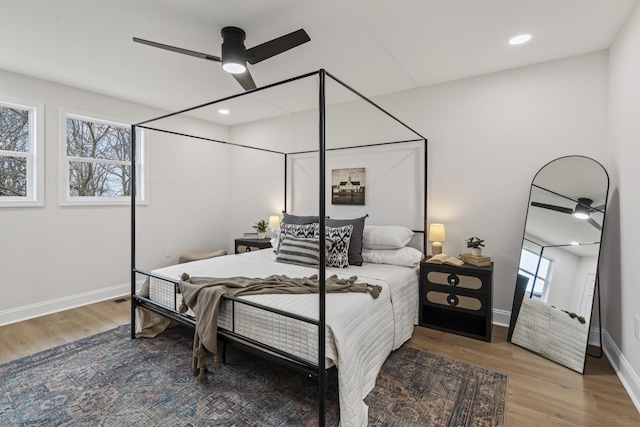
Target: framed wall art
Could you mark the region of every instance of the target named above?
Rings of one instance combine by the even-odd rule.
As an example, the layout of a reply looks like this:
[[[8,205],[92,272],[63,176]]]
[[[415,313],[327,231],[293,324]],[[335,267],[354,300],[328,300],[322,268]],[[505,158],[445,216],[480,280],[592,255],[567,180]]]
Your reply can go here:
[[[365,205],[365,197],[366,177],[365,168],[345,168],[343,169],[332,169],[332,192],[331,203],[334,205]]]

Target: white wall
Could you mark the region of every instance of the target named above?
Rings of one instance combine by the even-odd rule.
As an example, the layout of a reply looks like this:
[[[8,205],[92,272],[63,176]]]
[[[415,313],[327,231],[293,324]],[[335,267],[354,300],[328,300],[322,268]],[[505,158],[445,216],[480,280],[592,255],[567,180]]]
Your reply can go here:
[[[550,160],[570,154],[586,155],[607,166],[607,55],[604,51],[542,64],[379,97],[375,101],[429,139],[428,179],[429,183],[428,206],[429,222],[442,222],[446,226],[447,240],[443,245],[444,252],[456,256],[465,250],[464,239],[476,235],[486,240],[485,252],[494,259],[494,309],[507,313],[511,307],[530,185],[535,173]],[[283,130],[295,140],[295,134],[286,123],[296,122],[288,118],[235,127],[231,131],[234,142],[253,136],[276,143],[278,131]],[[383,221],[392,221],[388,213],[398,211],[398,202],[386,203],[382,199],[382,204],[367,205],[360,211],[349,211],[333,208],[332,216],[346,217],[383,210],[386,214]],[[337,126],[340,136],[351,126],[367,127],[371,120],[346,104],[338,107],[338,111],[350,111],[349,120],[336,124],[328,121],[328,127]],[[408,204],[418,200],[421,195],[415,186],[407,187],[400,185],[395,190]],[[387,158],[369,163],[367,174],[387,169]],[[294,183],[301,193],[318,194],[312,176],[308,181],[308,189],[300,190],[300,182]],[[245,174],[253,182],[264,179],[255,175]],[[309,122],[308,113],[302,113],[303,121]],[[372,215],[367,222],[380,224]],[[367,181],[369,187],[382,184]],[[352,167],[360,167],[355,158]],[[498,320],[508,324],[507,317]]]
[[[58,203],[59,185],[59,108],[64,107],[135,122],[158,116],[160,111],[77,89],[0,71],[0,93],[6,96],[39,102],[45,104],[45,206],[30,208],[0,208],[0,282],[3,296],[0,300],[0,325],[62,309],[128,293],[130,264],[130,210],[128,206],[99,207],[61,207]],[[212,144],[190,141],[182,147],[164,134],[150,134],[148,150],[150,165],[149,195],[151,204],[139,207],[138,224],[138,267],[151,268],[176,262],[180,252],[192,247],[200,249],[226,247],[226,227],[217,230],[214,226],[227,223],[227,163],[216,161],[216,157],[227,156],[226,150]],[[229,138],[227,127],[206,125],[207,129],[223,139]],[[165,247],[172,247],[173,257],[165,258]],[[193,221],[194,215],[202,220],[203,226]],[[212,179],[221,183],[216,188],[210,185]],[[201,122],[193,121],[192,126],[206,126]]]
[[[637,163],[640,156],[640,82],[638,78],[640,74],[640,6],[637,6],[610,49],[609,57],[609,139],[612,189],[607,217],[603,272],[606,278],[602,291],[604,325],[608,334],[609,342],[605,349],[614,366],[627,379],[625,383],[636,405],[640,410],[640,341],[634,335],[634,315],[640,315],[640,285],[637,278],[637,243],[640,238],[640,224],[637,214],[640,210],[640,199],[638,189],[640,181],[640,168]]]
[[[447,239],[442,249],[451,255],[464,251],[464,239],[476,235],[486,240],[484,252],[494,260],[494,309],[509,311],[512,301],[530,185],[535,173],[550,160],[566,155],[577,154],[591,157],[607,166],[606,144],[607,78],[607,55],[604,51],[580,56],[391,95],[377,100],[380,104],[404,119],[429,139],[429,184],[428,207],[431,222],[443,222],[447,229]]]

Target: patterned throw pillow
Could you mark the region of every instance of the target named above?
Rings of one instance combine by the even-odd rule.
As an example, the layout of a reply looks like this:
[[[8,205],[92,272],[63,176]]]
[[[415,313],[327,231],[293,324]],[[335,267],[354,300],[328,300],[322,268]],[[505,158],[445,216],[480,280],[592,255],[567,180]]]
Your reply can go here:
[[[361,266],[363,262],[362,250],[363,240],[363,235],[366,216],[358,218],[350,219],[336,219],[326,218],[326,226],[333,227],[338,227],[350,224],[353,225],[353,229],[349,245],[349,264],[354,265]]]
[[[291,236],[301,238],[317,238],[319,231],[319,223],[314,223],[312,224],[281,224],[281,228],[279,236],[278,246],[276,252],[277,255],[280,250],[283,241],[287,236]]]
[[[349,266],[349,260],[348,256],[350,240],[353,229],[353,225],[349,224],[341,227],[326,227],[326,238],[334,241],[326,258],[326,266],[345,268]]]

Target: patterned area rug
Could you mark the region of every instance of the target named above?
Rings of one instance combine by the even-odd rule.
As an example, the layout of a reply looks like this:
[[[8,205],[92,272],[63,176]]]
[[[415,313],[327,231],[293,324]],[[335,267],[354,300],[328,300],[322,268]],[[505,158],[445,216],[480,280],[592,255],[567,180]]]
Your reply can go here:
[[[226,364],[204,384],[198,384],[190,369],[192,338],[191,331],[175,326],[156,338],[130,340],[128,325],[0,366],[0,425],[22,426],[26,425],[175,426],[317,426],[317,383],[288,370],[228,346]],[[504,375],[403,346],[389,357],[382,369],[375,388],[365,400],[369,408],[369,426],[504,426],[508,377]],[[327,396],[327,425],[338,425],[337,379],[334,375],[329,381]]]

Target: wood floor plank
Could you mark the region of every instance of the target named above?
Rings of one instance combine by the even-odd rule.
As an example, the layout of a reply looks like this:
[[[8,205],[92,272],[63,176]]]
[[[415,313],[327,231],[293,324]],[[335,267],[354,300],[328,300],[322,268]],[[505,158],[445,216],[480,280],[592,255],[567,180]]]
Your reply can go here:
[[[640,426],[640,415],[605,356],[599,359],[588,356],[584,376],[505,341],[508,329],[494,326],[492,342],[485,342],[418,326],[406,345],[508,375],[507,426],[527,427],[574,426]],[[111,300],[0,327],[0,364],[44,350],[129,323],[130,301],[117,303]]]

